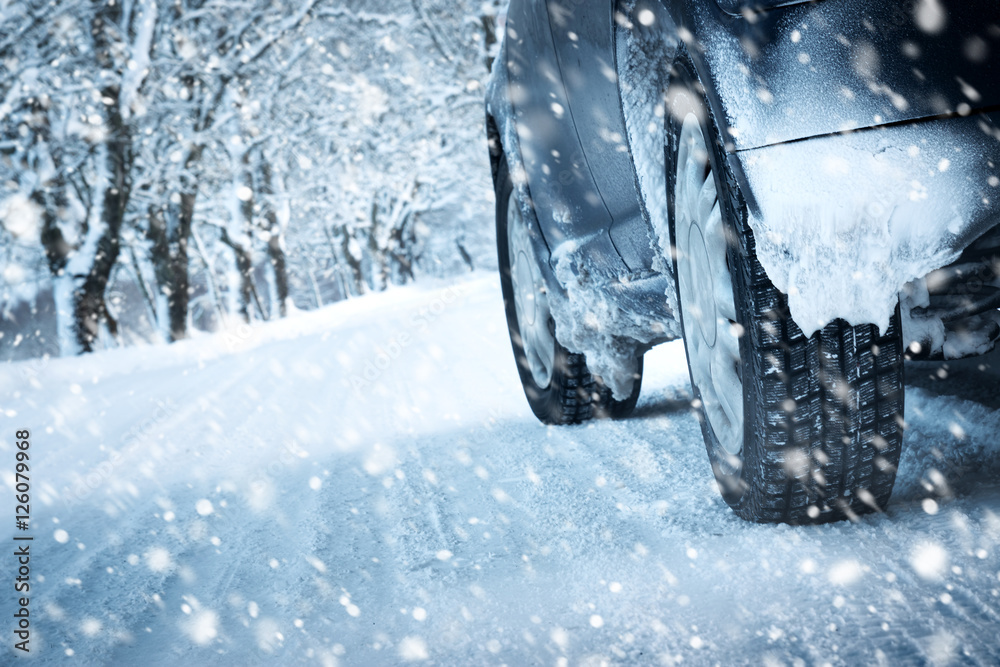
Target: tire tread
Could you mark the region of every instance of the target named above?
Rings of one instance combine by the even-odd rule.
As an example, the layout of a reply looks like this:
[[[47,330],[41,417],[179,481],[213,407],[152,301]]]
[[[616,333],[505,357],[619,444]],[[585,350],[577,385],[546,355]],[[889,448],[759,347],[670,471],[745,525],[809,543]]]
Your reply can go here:
[[[733,176],[726,168],[730,211],[738,222],[739,244],[736,250],[749,260],[747,273],[737,278],[746,284],[756,326],[749,328],[750,343],[743,348],[757,353],[748,362],[761,379],[764,436],[759,439],[764,469],[756,489],[752,485],[734,510],[746,519],[801,524],[853,518],[865,513],[884,510],[890,497],[902,447],[900,420],[903,410],[903,353],[898,308],[884,335],[872,324],[853,326],[842,320],[831,322],[807,339],[789,315],[786,297],[773,287],[756,255],[755,241]],[[805,474],[793,475],[785,466],[793,456],[801,460],[804,455],[808,464]],[[795,401],[794,409],[786,411],[788,399]]]

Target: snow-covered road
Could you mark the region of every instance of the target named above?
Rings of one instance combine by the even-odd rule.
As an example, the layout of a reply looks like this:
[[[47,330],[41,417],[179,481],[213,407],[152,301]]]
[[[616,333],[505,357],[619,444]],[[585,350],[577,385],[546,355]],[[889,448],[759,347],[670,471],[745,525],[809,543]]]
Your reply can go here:
[[[7,506],[0,541],[13,545],[14,430],[32,430],[32,654],[44,662],[142,664],[391,664],[424,659],[437,664],[575,665],[612,663],[761,664],[997,664],[1000,660],[1000,419],[995,375],[977,370],[984,360],[953,367],[951,377],[931,382],[936,365],[916,365],[908,392],[906,449],[890,511],[858,522],[806,528],[746,524],[731,514],[715,491],[697,422],[689,409],[683,347],[675,342],[648,353],[642,399],[633,419],[571,427],[544,427],[532,418],[517,382],[495,278],[481,276],[470,282],[390,291],[274,323],[163,347],[134,348],[70,359],[8,365],[0,380],[0,462]],[[1,594],[4,662],[12,656],[13,585]],[[12,548],[4,547],[4,572],[12,573]]]

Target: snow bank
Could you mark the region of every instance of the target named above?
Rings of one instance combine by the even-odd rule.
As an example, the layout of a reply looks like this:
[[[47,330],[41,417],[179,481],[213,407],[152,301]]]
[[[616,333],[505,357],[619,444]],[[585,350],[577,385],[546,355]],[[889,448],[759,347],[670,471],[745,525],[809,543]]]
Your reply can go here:
[[[245,354],[266,345],[363,327],[379,314],[403,305],[423,304],[422,316],[409,323],[415,328],[422,328],[442,310],[470,289],[476,290],[495,281],[495,274],[478,272],[469,277],[446,279],[425,278],[417,285],[390,287],[385,291],[339,302],[311,311],[296,310],[287,318],[266,322],[256,321],[251,326],[234,317],[225,329],[209,334],[194,331],[192,337],[167,346],[151,344],[99,351],[79,357],[45,357],[7,363],[10,372],[0,375],[0,392],[14,392],[26,382],[38,389],[41,381],[52,384],[92,383],[186,365],[202,368],[208,363]]]

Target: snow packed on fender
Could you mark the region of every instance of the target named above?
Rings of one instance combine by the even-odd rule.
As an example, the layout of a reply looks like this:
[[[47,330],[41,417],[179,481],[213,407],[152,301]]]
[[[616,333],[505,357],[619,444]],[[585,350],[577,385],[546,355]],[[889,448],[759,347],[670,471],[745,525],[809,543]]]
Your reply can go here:
[[[963,2],[873,3],[862,0],[830,0],[732,16],[706,3],[692,3],[692,20],[679,34],[715,86],[708,94],[743,191],[761,262],[775,286],[788,295],[791,314],[806,335],[839,317],[852,324],[876,323],[884,332],[903,286],[956,259],[963,249],[1000,220],[997,198],[1000,129],[995,111],[1000,103],[1000,50],[991,42],[1000,25],[1000,7],[985,0]]]
[[[940,120],[824,137],[741,152],[737,154],[756,200],[748,218],[756,238],[758,258],[776,287],[788,295],[791,314],[806,336],[838,317],[852,324],[873,323],[885,331],[903,285],[955,260],[964,248],[1000,220],[1000,182],[995,165],[1000,162],[999,113],[964,118]]]

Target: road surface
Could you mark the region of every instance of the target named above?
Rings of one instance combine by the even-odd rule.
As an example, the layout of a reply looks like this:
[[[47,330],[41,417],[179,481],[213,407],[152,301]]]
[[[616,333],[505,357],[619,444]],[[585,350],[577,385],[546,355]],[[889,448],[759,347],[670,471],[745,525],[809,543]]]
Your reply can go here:
[[[880,664],[988,665],[1000,663],[1000,426],[995,357],[949,365],[922,364],[909,367],[906,448],[891,506],[886,514],[821,527],[755,526],[735,518],[716,492],[696,419],[691,412],[683,345],[673,342],[648,353],[643,392],[635,416],[627,421],[547,428],[533,419],[517,382],[495,277],[477,276],[468,282],[399,289],[257,326],[162,347],[119,349],[82,358],[9,364],[0,380],[0,464],[9,506],[0,539],[13,545],[14,434],[31,429],[31,654],[45,663],[378,665],[403,663],[508,665],[689,664],[841,665]],[[16,596],[9,584],[0,602],[10,627]],[[12,630],[4,630],[4,661],[14,654]]]

